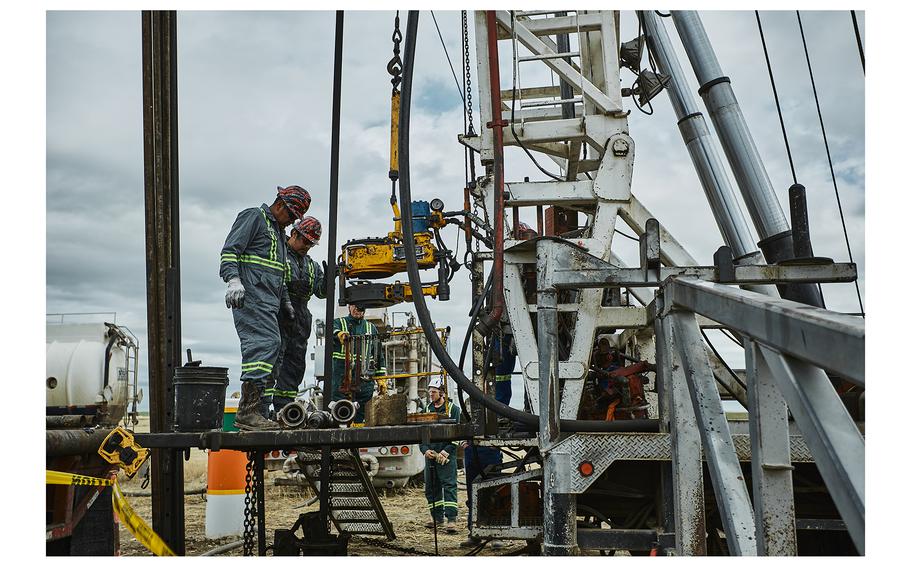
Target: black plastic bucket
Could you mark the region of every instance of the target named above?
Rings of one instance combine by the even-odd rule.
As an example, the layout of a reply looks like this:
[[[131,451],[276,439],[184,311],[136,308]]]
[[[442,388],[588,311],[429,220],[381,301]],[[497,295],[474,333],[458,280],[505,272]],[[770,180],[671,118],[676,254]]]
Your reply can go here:
[[[226,392],[229,381],[228,376],[228,368],[220,367],[205,367],[185,366],[176,369],[173,381],[175,396],[174,430],[180,432],[195,432],[222,429]]]

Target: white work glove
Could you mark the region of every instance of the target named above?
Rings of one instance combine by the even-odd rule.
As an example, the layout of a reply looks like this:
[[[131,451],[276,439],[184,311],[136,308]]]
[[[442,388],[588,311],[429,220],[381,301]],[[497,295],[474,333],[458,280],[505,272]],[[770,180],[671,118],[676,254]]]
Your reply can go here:
[[[428,459],[432,460],[436,460],[437,459],[437,455],[435,451],[428,449],[425,453],[425,457]]]
[[[245,289],[239,277],[233,277],[228,281],[228,285],[225,297],[226,306],[229,308],[242,308],[245,294]]]
[[[448,458],[449,454],[445,451],[440,451],[436,456],[436,461],[441,465],[445,465],[449,460]]]

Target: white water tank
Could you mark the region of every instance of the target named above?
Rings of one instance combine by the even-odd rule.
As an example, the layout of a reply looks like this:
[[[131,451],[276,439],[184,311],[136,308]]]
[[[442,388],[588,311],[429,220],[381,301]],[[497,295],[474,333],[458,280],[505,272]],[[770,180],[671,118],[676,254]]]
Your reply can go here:
[[[82,415],[95,416],[95,424],[115,424],[122,419],[129,404],[136,397],[135,384],[131,392],[130,383],[135,377],[136,343],[126,329],[109,323],[48,323],[46,327],[46,410],[48,416],[61,415]]]

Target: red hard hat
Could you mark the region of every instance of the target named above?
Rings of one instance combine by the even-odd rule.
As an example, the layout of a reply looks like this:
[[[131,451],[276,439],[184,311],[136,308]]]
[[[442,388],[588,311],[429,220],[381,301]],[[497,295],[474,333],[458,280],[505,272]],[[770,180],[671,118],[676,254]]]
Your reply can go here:
[[[294,221],[292,230],[297,232],[303,239],[309,242],[311,246],[315,246],[318,243],[321,236],[321,223],[314,217],[307,216],[301,219],[298,219]]]
[[[297,185],[291,185],[286,187],[278,187],[278,197],[282,199],[285,204],[289,209],[293,218],[302,218],[307,212],[311,202],[311,197],[307,190]]]
[[[533,229],[525,222],[519,222],[517,234],[518,238],[522,240],[526,240],[537,236],[537,232]]]

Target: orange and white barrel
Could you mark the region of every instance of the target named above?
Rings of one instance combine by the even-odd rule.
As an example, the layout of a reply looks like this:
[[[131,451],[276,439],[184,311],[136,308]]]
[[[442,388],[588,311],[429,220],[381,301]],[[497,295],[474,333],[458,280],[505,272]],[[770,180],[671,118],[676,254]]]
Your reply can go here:
[[[208,451],[207,491],[205,531],[207,538],[214,539],[243,534],[244,510],[247,456],[245,452],[230,450]],[[232,429],[233,420],[228,420],[236,411],[237,399],[226,400],[226,430]]]

